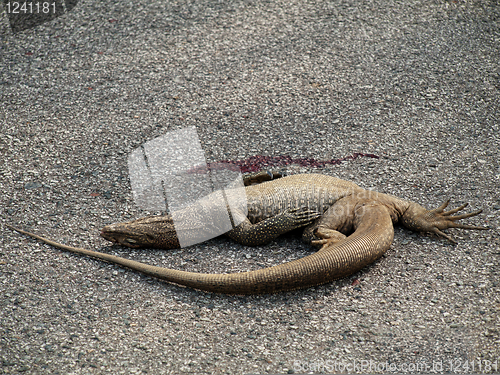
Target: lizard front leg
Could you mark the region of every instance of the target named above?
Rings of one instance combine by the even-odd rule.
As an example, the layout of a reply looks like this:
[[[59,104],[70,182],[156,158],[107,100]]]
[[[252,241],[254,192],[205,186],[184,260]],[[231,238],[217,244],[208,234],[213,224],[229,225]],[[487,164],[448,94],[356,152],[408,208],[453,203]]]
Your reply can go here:
[[[261,221],[253,225],[246,216],[240,213],[238,222],[242,222],[232,230],[224,234],[238,243],[249,246],[255,246],[265,244],[283,234],[306,225],[318,218],[321,214],[316,211],[303,208],[289,209],[277,215]]]
[[[261,171],[247,174],[243,175],[243,180],[244,186],[248,186],[258,184],[276,179],[281,178],[286,176],[286,173],[283,171],[272,171],[269,170],[265,171]]]

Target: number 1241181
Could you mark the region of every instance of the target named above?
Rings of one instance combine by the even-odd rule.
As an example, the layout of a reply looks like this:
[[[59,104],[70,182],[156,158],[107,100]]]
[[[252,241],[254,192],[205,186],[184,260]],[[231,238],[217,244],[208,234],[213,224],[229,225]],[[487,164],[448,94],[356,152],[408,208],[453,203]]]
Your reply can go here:
[[[7,2],[5,5],[7,9],[7,14],[32,14],[36,13],[40,14],[41,13],[45,14],[52,13],[56,14],[56,2],[51,3],[47,2],[26,2],[22,3],[18,2]]]

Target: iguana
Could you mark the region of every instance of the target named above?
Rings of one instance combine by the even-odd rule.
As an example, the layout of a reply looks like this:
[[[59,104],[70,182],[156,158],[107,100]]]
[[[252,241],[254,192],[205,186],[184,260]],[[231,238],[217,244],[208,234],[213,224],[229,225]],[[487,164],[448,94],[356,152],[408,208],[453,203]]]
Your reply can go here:
[[[319,251],[303,258],[279,265],[254,271],[228,274],[208,274],[189,272],[157,267],[100,252],[66,246],[22,230],[9,226],[13,229],[59,248],[110,262],[174,283],[210,292],[233,294],[263,294],[303,288],[326,283],[350,275],[381,257],[391,245],[394,233],[393,224],[399,223],[413,231],[433,233],[455,243],[454,239],[441,231],[448,228],[483,230],[488,228],[458,223],[455,221],[478,215],[481,211],[451,216],[468,206],[466,204],[445,213],[449,200],[437,208],[429,210],[416,203],[385,194],[363,189],[354,183],[321,174],[297,174],[245,187],[248,205],[248,213],[243,222],[225,235],[244,245],[255,245],[264,244],[293,229],[307,225],[303,233],[303,239],[314,246],[320,246]],[[124,223],[110,225],[103,228],[102,236],[116,243],[132,247],[174,248],[179,246],[171,216],[150,217]],[[176,229],[189,231],[189,227]]]

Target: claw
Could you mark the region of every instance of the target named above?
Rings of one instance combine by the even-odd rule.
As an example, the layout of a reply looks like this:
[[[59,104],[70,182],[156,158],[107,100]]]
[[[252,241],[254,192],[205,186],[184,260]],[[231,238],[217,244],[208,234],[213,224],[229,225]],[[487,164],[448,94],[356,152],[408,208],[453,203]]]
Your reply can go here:
[[[321,246],[327,243],[329,241],[326,239],[322,239],[320,240],[315,240],[311,241],[311,245],[314,246]]]
[[[431,213],[440,213],[444,211],[444,210],[448,205],[450,201],[450,199],[447,199],[442,205],[435,209],[428,211]]]
[[[453,223],[448,226],[451,228],[467,229],[480,230],[488,230],[491,229],[487,227],[475,226],[469,225],[457,223]]]
[[[479,214],[483,211],[481,210],[479,210],[479,211],[471,213],[454,216],[448,217],[448,219],[453,221],[462,219],[478,215]]]
[[[442,215],[444,216],[448,216],[455,213],[460,211],[469,205],[466,203],[459,207],[446,212],[443,212]]]
[[[441,231],[437,228],[434,228],[433,231],[437,235],[445,238],[454,244],[458,244],[457,243],[452,237]]]

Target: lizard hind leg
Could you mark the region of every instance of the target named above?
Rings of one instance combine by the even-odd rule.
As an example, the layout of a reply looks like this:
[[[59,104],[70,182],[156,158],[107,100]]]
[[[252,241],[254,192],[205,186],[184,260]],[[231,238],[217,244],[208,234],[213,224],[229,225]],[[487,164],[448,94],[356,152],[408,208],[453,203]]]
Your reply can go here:
[[[324,212],[322,216],[304,230],[302,238],[304,242],[311,244],[313,246],[323,249],[340,241],[345,239],[347,234],[353,233],[354,209],[357,201],[355,197],[348,196],[338,200]]]
[[[474,230],[487,230],[491,228],[479,226],[464,224],[456,222],[456,221],[475,216],[481,213],[482,210],[479,211],[452,216],[453,215],[467,207],[467,203],[448,211],[443,210],[448,206],[449,200],[448,200],[436,209],[428,210],[421,206],[413,202],[405,212],[401,218],[402,223],[408,228],[415,231],[433,233],[450,241],[451,243],[456,244],[456,241],[449,235],[442,231],[449,228],[454,228]]]

